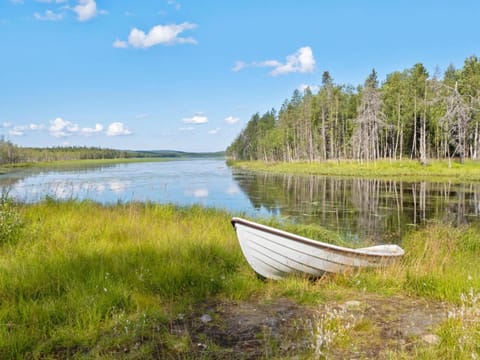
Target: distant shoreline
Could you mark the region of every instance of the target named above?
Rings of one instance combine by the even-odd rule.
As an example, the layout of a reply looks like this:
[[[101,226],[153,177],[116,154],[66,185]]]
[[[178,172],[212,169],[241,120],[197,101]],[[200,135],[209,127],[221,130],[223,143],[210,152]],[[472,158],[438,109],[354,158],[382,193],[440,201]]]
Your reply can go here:
[[[174,156],[161,156],[122,158],[102,159],[90,159],[68,160],[58,160],[34,162],[25,162],[10,164],[6,164],[0,165],[0,175],[24,169],[35,168],[45,168],[68,167],[72,167],[84,165],[101,165],[118,164],[131,163],[154,162],[160,162],[207,158],[218,158],[223,157],[224,153],[187,153],[175,152],[180,155]]]

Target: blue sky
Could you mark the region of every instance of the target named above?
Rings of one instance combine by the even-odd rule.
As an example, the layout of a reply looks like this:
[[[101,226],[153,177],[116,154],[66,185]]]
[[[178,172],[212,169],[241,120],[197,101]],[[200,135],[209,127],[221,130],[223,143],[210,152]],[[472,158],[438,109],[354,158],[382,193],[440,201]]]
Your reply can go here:
[[[189,0],[0,0],[0,135],[21,146],[53,146],[72,145],[108,147],[122,149],[173,149],[187,151],[223,151],[238,134],[255,111],[262,113],[274,107],[278,109],[296,88],[308,85],[314,88],[320,83],[323,71],[328,70],[336,83],[359,85],[374,67],[382,81],[389,72],[406,69],[421,61],[432,74],[438,68],[442,73],[450,63],[460,68],[465,58],[473,54],[480,55],[480,0],[422,1],[233,0],[229,1]]]

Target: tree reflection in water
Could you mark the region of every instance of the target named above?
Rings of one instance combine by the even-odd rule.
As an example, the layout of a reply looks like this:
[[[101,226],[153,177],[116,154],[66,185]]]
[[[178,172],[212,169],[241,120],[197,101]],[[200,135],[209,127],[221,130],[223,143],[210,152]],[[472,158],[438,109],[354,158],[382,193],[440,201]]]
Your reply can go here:
[[[339,232],[347,239],[353,242],[368,240],[375,242],[399,242],[403,234],[411,229],[430,221],[439,221],[459,225],[469,221],[479,221],[480,207],[480,184],[461,184],[426,182],[406,182],[393,180],[341,178],[318,176],[304,176],[285,174],[248,173],[234,168],[233,175],[240,187],[247,195],[255,208],[264,208],[276,215],[306,224],[318,224]]]

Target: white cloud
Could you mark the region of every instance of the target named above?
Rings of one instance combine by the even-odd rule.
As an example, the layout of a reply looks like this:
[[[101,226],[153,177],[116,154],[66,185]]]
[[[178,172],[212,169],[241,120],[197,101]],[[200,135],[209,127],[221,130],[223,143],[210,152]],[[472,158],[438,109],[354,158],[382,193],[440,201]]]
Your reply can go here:
[[[219,133],[221,129],[222,128],[218,127],[217,128],[210,130],[208,133],[213,135]]]
[[[39,124],[30,124],[23,127],[26,130],[31,130],[33,131],[38,130],[42,130],[46,127],[42,124],[38,125]]]
[[[168,5],[169,5],[173,6],[176,10],[180,10],[181,8],[181,4],[174,0],[169,0],[167,1]]]
[[[294,53],[287,56],[285,64],[277,60],[267,60],[258,62],[256,61],[249,64],[241,61],[237,61],[231,71],[239,71],[247,67],[271,67],[275,68],[270,73],[270,75],[274,76],[291,73],[309,73],[315,71],[315,61],[312,49],[308,46],[301,48]]]
[[[7,128],[12,126],[13,124],[10,122],[3,122],[2,125],[2,127]]]
[[[229,116],[225,118],[225,122],[231,125],[235,124],[236,123],[240,120],[238,117]]]
[[[77,124],[59,117],[55,119],[50,121],[50,126],[46,126],[43,124],[36,124],[32,123],[27,125],[18,125],[14,126],[10,129],[9,134],[15,136],[24,136],[26,131],[39,131],[48,129],[49,134],[57,138],[63,138],[71,136],[77,134],[77,135],[88,136],[101,133],[104,127],[100,123],[95,124],[95,127],[81,127]],[[10,127],[13,125],[10,123],[2,123],[3,127]]]
[[[13,136],[22,136],[24,135],[24,131],[19,130],[19,129],[14,128],[10,130],[9,129],[9,134]]]
[[[124,41],[122,41],[118,39],[116,39],[113,43],[113,47],[118,48],[126,48],[128,47],[128,43]]]
[[[196,28],[196,25],[185,22],[181,24],[163,25],[159,25],[155,26],[146,34],[142,31],[136,28],[132,29],[128,40],[131,45],[135,47],[145,48],[160,44],[190,43],[196,44],[196,40],[190,37],[185,38],[179,36],[183,31]]]
[[[254,66],[263,67],[279,67],[283,65],[278,61],[276,60],[266,60],[264,61],[258,62],[254,62],[253,64]]]
[[[36,131],[45,129],[45,126],[41,124],[35,124],[31,123],[33,124],[24,125],[20,125],[14,126],[11,130],[10,128],[9,134],[13,136],[23,136],[25,133],[25,131]]]
[[[50,123],[49,131],[51,135],[58,138],[71,136],[71,135],[79,130],[79,126],[67,120],[65,120],[61,118],[56,118],[55,120],[51,120]]]
[[[25,2],[22,0],[10,0],[11,3],[15,5],[22,4]]]
[[[103,130],[103,125],[97,123],[94,128],[88,127],[81,127],[77,124],[59,117],[55,119],[50,121],[49,133],[53,136],[59,138],[68,137],[76,134],[79,135],[88,136],[101,133]]]
[[[94,134],[99,133],[103,131],[103,125],[102,125],[98,123],[95,126],[95,128],[91,128],[87,127],[83,128],[80,129],[80,133],[87,136]]]
[[[68,1],[66,0],[35,0],[36,2],[45,3],[58,3],[58,4],[62,3],[66,3]]]
[[[147,33],[136,28],[132,29],[129,35],[128,42],[119,40],[117,40],[113,43],[115,47],[127,47],[127,45],[137,48],[148,48],[157,45],[162,45],[185,44],[185,43],[196,44],[197,42],[193,37],[182,37],[178,36],[184,31],[194,29],[198,26],[191,23],[185,22],[180,24],[160,25],[155,26]]]
[[[187,126],[189,127],[182,127],[177,130],[181,131],[191,131],[195,130],[195,127],[191,126]]]
[[[236,61],[232,69],[232,71],[237,72],[245,68],[245,67],[249,67],[247,66],[249,65],[242,61]]]
[[[114,122],[109,125],[107,129],[106,134],[109,136],[117,136],[128,135],[132,134],[132,132],[126,128],[124,124],[120,122]]]
[[[135,118],[138,119],[144,119],[150,117],[150,114],[146,113],[142,113],[135,115]]]
[[[203,124],[208,123],[208,117],[198,114],[190,118],[186,118],[182,119],[182,122],[186,124]]]
[[[64,15],[61,13],[56,13],[50,10],[46,10],[43,14],[41,14],[37,12],[34,13],[34,17],[38,20],[45,21],[58,21],[62,20]]]
[[[86,21],[91,19],[99,14],[105,14],[106,12],[107,11],[97,9],[96,1],[94,0],[78,0],[78,5],[73,8],[73,12],[77,13],[77,17],[79,21]]]
[[[287,62],[284,64],[278,65],[271,73],[273,76],[294,72],[306,73],[313,72],[315,68],[315,61],[311,47],[302,47],[295,53],[287,56]]]
[[[314,85],[302,84],[298,86],[298,90],[299,90],[303,92],[308,88],[314,93],[318,92],[320,88],[319,87],[318,85]]]

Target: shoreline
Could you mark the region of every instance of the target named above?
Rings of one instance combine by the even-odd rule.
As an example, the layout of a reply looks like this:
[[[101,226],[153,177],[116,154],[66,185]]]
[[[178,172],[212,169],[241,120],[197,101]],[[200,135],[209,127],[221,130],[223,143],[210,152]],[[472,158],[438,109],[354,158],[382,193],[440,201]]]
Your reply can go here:
[[[448,160],[432,160],[429,165],[425,166],[414,160],[399,160],[391,161],[385,160],[362,164],[352,160],[348,160],[315,162],[311,163],[307,162],[296,162],[288,163],[284,162],[242,161],[227,160],[228,165],[234,167],[250,171],[284,174],[329,176],[342,177],[351,177],[371,179],[381,179],[442,182],[480,182],[480,162],[469,160],[462,164],[456,162],[452,162],[450,167]]]
[[[25,169],[46,168],[51,168],[62,167],[66,168],[70,167],[87,166],[95,166],[135,163],[161,162],[186,160],[190,158],[160,157],[153,157],[151,158],[126,158],[104,159],[93,159],[71,160],[62,160],[46,162],[36,162],[0,165],[0,175]]]

